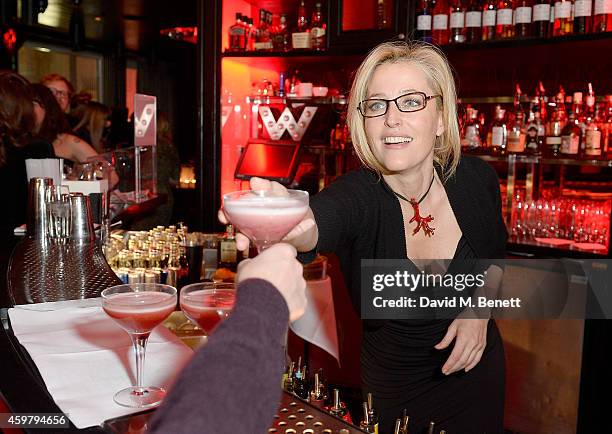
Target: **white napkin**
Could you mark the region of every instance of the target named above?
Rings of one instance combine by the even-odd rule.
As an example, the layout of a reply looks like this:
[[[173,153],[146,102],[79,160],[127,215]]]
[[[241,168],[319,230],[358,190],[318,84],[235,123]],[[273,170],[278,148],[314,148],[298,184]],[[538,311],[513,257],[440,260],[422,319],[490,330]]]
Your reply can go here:
[[[303,339],[318,346],[334,357],[340,366],[336,321],[333,299],[331,279],[329,277],[319,280],[307,281],[307,288],[306,292],[307,302],[307,306],[306,311],[302,317],[290,324],[291,330],[297,335]]]
[[[62,411],[67,414],[76,427],[83,428],[102,424],[105,420],[140,411],[136,409],[122,407],[114,403],[113,397],[116,392],[135,383],[135,361],[130,338],[100,307],[100,298],[73,301],[24,305],[9,309],[9,315],[15,336],[26,349],[36,365],[54,401]],[[147,347],[144,370],[144,385],[162,386],[167,389],[194,353],[165,327],[157,327],[150,336]]]
[[[44,159],[27,159],[25,163],[26,165],[27,178],[29,183],[30,179],[34,177],[48,177],[53,179],[53,185],[62,185],[63,159],[53,158],[48,158]]]

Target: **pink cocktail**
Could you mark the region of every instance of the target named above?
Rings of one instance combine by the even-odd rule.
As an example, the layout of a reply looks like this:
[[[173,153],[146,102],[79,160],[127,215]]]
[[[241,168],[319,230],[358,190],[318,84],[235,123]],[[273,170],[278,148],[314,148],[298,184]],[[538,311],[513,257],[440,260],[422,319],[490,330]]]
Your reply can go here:
[[[220,321],[224,319],[229,315],[235,304],[235,288],[233,284],[205,282],[185,286],[181,291],[180,300],[181,309],[187,318],[196,324],[208,334],[210,334]]]
[[[163,388],[151,386],[143,386],[144,359],[147,340],[152,330],[174,311],[177,299],[176,289],[171,286],[153,283],[140,283],[120,285],[105,289],[102,293],[102,305],[105,312],[122,328],[129,334],[133,344],[136,362],[136,375],[137,385],[123,389],[115,394],[114,399],[116,403],[127,407],[144,408],[153,407],[160,404],[166,392]]]
[[[259,251],[281,241],[306,215],[309,205],[308,192],[297,190],[248,190],[229,193],[224,196],[224,210],[230,221],[245,235],[251,239]]]

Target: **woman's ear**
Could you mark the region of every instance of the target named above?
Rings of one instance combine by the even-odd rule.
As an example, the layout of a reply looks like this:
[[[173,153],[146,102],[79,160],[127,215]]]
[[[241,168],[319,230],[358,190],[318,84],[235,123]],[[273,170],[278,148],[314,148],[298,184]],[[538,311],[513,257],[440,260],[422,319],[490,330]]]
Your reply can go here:
[[[436,137],[440,137],[444,132],[445,130],[443,121],[443,117],[441,112],[438,112],[438,120],[437,124]]]

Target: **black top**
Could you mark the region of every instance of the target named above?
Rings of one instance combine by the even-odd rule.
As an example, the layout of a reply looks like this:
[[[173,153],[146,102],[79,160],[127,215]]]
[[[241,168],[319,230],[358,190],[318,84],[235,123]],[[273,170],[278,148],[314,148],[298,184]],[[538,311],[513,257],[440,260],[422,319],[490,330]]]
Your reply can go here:
[[[152,433],[213,433],[217,434],[262,433],[271,425],[281,397],[281,379],[284,369],[284,339],[289,317],[287,305],[280,293],[267,280],[249,279],[239,285],[235,306],[230,317],[219,325],[204,347],[200,349],[183,371],[156,413],[148,431]]]
[[[339,177],[335,182],[311,198],[310,204],[319,230],[319,238],[316,252],[335,252],[339,257],[344,277],[355,307],[360,313],[360,262],[361,258],[376,259],[403,259],[407,257],[403,217],[399,200],[381,178],[370,170],[363,168]],[[501,213],[501,197],[497,174],[489,164],[476,157],[462,156],[455,174],[444,185],[450,204],[462,232],[478,259],[504,258],[507,232]],[[308,259],[313,252],[301,256]]]
[[[55,156],[52,145],[45,141],[35,141],[23,147],[6,146],[6,161],[4,165],[0,166],[0,186],[2,186],[3,198],[2,196],[3,203],[7,204],[0,214],[0,238],[5,239],[12,236],[14,228],[26,222],[27,205],[28,197],[27,175],[25,164],[25,159],[54,158]]]

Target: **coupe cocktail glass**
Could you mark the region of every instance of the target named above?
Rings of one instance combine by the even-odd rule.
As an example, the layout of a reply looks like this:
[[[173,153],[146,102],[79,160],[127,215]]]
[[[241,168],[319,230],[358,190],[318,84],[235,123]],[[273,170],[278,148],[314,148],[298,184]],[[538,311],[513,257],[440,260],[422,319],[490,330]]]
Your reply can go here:
[[[301,221],[308,211],[309,203],[309,196],[307,192],[299,190],[271,190],[246,190],[226,194],[223,198],[223,206],[225,213],[231,222],[245,235],[250,238],[259,252],[274,244],[279,242]]]
[[[144,363],[147,341],[152,330],[175,310],[177,298],[177,290],[172,286],[153,283],[123,284],[102,290],[102,303],[104,311],[122,328],[129,334],[133,344],[136,362],[136,373],[137,385],[119,391],[114,396],[114,400],[117,404],[128,407],[143,408],[153,407],[160,404],[166,392],[163,388],[151,386],[143,386]]]
[[[235,304],[235,285],[231,283],[202,282],[185,286],[181,289],[180,296],[180,303],[181,309],[187,318],[191,321],[196,324],[208,334],[224,319],[228,316]]]

